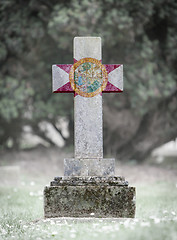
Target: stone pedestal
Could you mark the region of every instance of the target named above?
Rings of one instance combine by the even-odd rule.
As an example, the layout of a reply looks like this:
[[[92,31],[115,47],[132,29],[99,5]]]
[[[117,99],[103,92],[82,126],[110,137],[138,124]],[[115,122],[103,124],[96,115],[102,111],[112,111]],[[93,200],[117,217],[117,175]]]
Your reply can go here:
[[[46,186],[44,190],[44,213],[45,217],[49,218],[58,217],[98,217],[109,218],[107,217],[116,218],[133,218],[135,215],[135,187],[128,187],[128,182],[122,177],[57,177],[51,182],[50,186]]]

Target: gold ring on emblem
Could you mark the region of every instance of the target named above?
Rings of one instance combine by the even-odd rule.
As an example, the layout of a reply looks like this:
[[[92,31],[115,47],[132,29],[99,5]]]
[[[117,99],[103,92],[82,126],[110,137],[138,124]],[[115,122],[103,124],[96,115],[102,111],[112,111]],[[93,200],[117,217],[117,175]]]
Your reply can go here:
[[[69,79],[71,86],[76,93],[81,96],[86,97],[92,97],[97,95],[103,91],[106,87],[108,81],[108,77],[106,69],[104,65],[98,60],[94,58],[82,58],[74,64],[73,65],[70,70],[69,75]],[[95,64],[100,67],[100,68],[102,72],[102,76],[103,80],[102,84],[96,91],[88,93],[86,92],[84,92],[77,88],[75,83],[74,80],[74,74],[75,70],[82,64],[87,62],[93,63]]]

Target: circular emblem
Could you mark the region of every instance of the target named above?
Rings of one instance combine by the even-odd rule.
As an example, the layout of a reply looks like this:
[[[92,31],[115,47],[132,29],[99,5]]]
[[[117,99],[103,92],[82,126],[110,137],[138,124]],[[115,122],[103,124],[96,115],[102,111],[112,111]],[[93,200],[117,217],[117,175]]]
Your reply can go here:
[[[71,86],[76,93],[84,97],[92,97],[102,92],[105,88],[107,84],[108,78],[107,72],[105,67],[101,63],[99,60],[92,58],[83,58],[77,62],[72,66],[69,74],[69,78]]]

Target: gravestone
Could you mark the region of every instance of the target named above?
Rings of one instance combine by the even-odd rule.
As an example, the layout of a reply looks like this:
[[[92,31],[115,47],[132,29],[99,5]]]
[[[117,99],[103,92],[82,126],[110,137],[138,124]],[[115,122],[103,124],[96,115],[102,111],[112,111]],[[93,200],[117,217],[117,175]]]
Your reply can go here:
[[[101,46],[101,38],[97,37],[74,37],[74,64],[58,64],[52,66],[53,84],[53,92],[58,93],[70,92],[74,94],[74,125],[75,157],[72,159],[64,159],[64,177],[55,177],[50,186],[46,186],[44,190],[44,213],[45,217],[135,217],[135,187],[128,187],[128,183],[123,177],[115,176],[115,170],[114,159],[107,159],[103,158],[103,138],[102,115],[102,93],[111,92],[123,92],[123,68],[122,64],[103,65],[101,59],[102,59]]]

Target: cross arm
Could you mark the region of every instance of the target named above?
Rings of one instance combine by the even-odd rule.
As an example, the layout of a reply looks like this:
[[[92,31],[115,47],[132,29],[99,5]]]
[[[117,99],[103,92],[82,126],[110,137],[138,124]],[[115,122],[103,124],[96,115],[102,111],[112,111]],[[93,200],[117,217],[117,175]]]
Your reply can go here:
[[[74,93],[74,91],[71,86],[69,80],[69,73],[72,66],[72,64],[59,64],[57,65],[52,65],[52,88],[54,93]]]
[[[71,86],[69,79],[69,74],[70,70],[73,65],[71,64],[54,64],[56,65],[52,65],[52,82],[53,92],[56,93],[74,93],[74,91]],[[122,92],[123,90],[123,65],[119,64],[107,64],[103,66],[105,66],[108,76],[108,82],[106,87],[103,92],[103,93],[110,92]]]
[[[108,77],[108,82],[106,87],[103,92],[103,93],[110,92],[122,92],[123,90],[123,65],[119,64],[107,64],[105,65],[104,65],[107,71]]]

